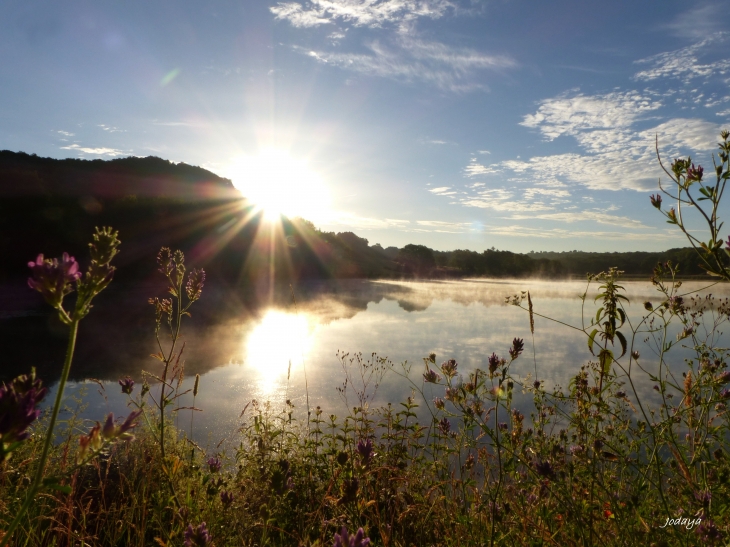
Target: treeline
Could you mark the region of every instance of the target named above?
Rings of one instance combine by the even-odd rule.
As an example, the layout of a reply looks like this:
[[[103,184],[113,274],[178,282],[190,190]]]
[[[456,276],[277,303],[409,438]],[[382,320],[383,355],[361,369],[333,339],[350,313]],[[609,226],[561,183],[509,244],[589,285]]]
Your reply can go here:
[[[350,232],[322,232],[306,220],[282,218],[282,223],[270,224],[233,187],[231,182],[206,170],[153,157],[93,161],[73,159],[59,160],[0,150],[0,273],[0,280],[26,276],[28,263],[40,252],[51,258],[68,251],[84,264],[86,245],[95,226],[109,225],[119,230],[122,243],[118,278],[135,280],[154,275],[156,253],[162,245],[183,249],[191,265],[202,268],[228,285],[245,285],[265,294],[273,282],[295,282],[301,279],[350,278],[448,278],[470,276],[559,278],[601,271],[616,266],[630,274],[649,276],[655,264],[669,260],[681,264],[684,275],[703,274],[693,249],[675,249],[662,253],[536,253],[520,254],[492,248],[480,253],[471,250],[437,251],[422,245],[384,248]]]

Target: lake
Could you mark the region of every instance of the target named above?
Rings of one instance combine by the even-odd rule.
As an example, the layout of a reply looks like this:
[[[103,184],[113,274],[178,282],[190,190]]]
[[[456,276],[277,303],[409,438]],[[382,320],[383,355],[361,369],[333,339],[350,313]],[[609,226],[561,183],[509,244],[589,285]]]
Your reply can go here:
[[[527,311],[505,304],[505,297],[530,290],[535,312],[574,326],[581,327],[581,295],[586,289],[586,282],[564,281],[474,279],[470,280],[407,282],[354,280],[301,284],[295,291],[283,286],[270,296],[271,305],[251,304],[253,295],[208,285],[183,329],[185,370],[183,389],[191,388],[195,373],[201,374],[200,389],[194,405],[204,410],[196,414],[194,437],[205,445],[235,433],[241,412],[250,400],[269,401],[279,408],[289,398],[300,413],[306,409],[308,391],[310,407],[321,406],[325,413],[343,414],[346,404],[337,389],[345,379],[341,354],[348,353],[345,364],[359,351],[367,362],[373,353],[392,362],[394,370],[402,372],[401,362],[412,364],[410,378],[420,386],[424,357],[435,352],[438,364],[453,357],[464,375],[476,368],[487,369],[487,359],[492,352],[506,357],[513,338],[524,338],[525,352],[511,367],[512,374],[522,379],[538,377],[548,389],[557,384],[567,387],[569,380],[590,357],[585,333],[536,316],[533,344]],[[143,370],[160,375],[161,364],[149,356],[156,351],[153,308],[146,303],[149,296],[164,296],[164,286],[148,283],[130,287],[118,286],[99,296],[97,306],[81,325],[78,351],[68,391],[69,397],[83,390],[88,407],[82,415],[101,420],[105,412],[126,413],[125,400],[116,381],[127,374],[137,382],[134,393],[139,393]],[[58,381],[65,344],[63,327],[38,304],[39,295],[6,288],[1,294],[3,334],[0,341],[13,366],[2,371],[5,378],[25,370],[35,363],[46,382]],[[632,322],[642,320],[645,300],[657,304],[662,301],[650,282],[623,282],[630,304],[626,309]],[[371,405],[402,402],[413,389],[405,378],[391,372],[385,376]],[[686,282],[680,293],[728,297],[730,285],[718,285],[702,291],[707,282]],[[639,363],[648,370],[656,370],[658,360],[655,350],[639,336],[634,347],[642,354]],[[670,367],[680,376],[691,353],[687,347],[670,352]],[[587,325],[599,306],[592,301],[598,286],[593,284],[583,311]],[[653,383],[644,378],[638,384],[642,399],[653,400]],[[516,395],[515,404],[527,414],[531,404],[530,396]],[[426,385],[426,397],[443,396],[443,388]],[[180,426],[188,428],[190,411],[180,411]],[[192,405],[192,394],[181,398],[180,406]],[[724,333],[715,343],[727,347],[729,341]],[[347,405],[356,403],[350,386]],[[669,334],[673,340],[680,328],[674,327]],[[98,383],[83,380],[94,377]]]

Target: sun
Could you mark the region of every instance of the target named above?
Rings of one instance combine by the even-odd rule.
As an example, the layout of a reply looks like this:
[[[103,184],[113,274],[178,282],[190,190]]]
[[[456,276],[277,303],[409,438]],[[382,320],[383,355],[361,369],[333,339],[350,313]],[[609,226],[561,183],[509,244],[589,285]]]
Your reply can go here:
[[[254,156],[240,156],[232,162],[228,171],[235,187],[247,198],[262,210],[266,219],[271,220],[278,219],[282,214],[291,217],[301,217],[314,222],[320,222],[326,219],[329,212],[331,199],[328,189],[319,175],[310,169],[305,161],[293,157],[284,150],[269,148],[260,151]]]

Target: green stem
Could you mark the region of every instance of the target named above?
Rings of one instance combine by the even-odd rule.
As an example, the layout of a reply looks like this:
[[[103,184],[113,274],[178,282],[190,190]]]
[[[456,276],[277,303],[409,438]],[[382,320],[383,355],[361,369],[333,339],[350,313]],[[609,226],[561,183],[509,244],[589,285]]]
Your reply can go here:
[[[73,357],[78,329],[79,319],[73,319],[70,324],[69,338],[65,360],[51,417],[51,420],[47,431],[41,456],[33,482],[29,488],[24,502],[17,514],[0,541],[0,547],[5,547],[11,539],[13,533],[20,523],[25,514],[34,500],[35,495],[40,488],[42,481],[46,463],[53,439],[53,434],[57,419],[60,409],[64,391],[70,370]]]

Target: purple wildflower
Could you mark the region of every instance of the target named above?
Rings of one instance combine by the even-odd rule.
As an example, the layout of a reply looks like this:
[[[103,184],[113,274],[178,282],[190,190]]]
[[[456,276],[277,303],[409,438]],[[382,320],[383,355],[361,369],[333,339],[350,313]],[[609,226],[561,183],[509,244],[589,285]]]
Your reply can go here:
[[[115,422],[113,413],[110,413],[107,417],[104,425],[101,429],[101,434],[102,438],[107,440],[120,439],[131,439],[134,437],[128,432],[139,424],[134,422],[142,413],[142,409],[131,412],[122,424],[117,426]]]
[[[711,520],[707,520],[702,522],[698,528],[696,533],[700,536],[701,540],[705,542],[712,543],[722,540],[724,535]]]
[[[652,206],[658,209],[661,209],[662,199],[661,195],[657,194],[656,195],[652,195],[651,194],[650,199]]]
[[[502,363],[500,359],[496,354],[497,353],[493,353],[488,359],[489,372],[493,374]]]
[[[220,494],[221,501],[225,508],[231,505],[234,499],[234,495],[232,492],[224,491],[220,493]]]
[[[440,398],[436,397],[433,402],[435,407],[440,410],[443,410],[445,406],[444,400]]]
[[[456,374],[457,366],[458,366],[454,358],[449,360],[442,363],[441,368],[444,374],[448,377],[452,377]]]
[[[508,428],[508,424],[505,422],[500,422],[499,425],[499,429],[503,431],[506,431]]]
[[[206,547],[212,542],[212,538],[206,526],[206,522],[202,522],[195,530],[191,524],[189,524],[184,534],[184,547]]]
[[[41,293],[48,304],[56,308],[60,307],[63,299],[66,295],[73,291],[72,284],[81,278],[81,274],[78,270],[78,263],[67,253],[63,253],[61,260],[55,259],[44,259],[43,254],[39,254],[35,262],[29,262],[28,266],[32,269],[32,277],[28,279],[29,287]]]
[[[451,428],[451,425],[449,421],[445,416],[439,423],[439,428],[444,435],[448,434]]]
[[[431,369],[427,369],[429,370],[427,372],[423,374],[424,381],[428,383],[436,383],[440,382],[441,378],[441,376]]]
[[[726,399],[730,398],[730,389],[726,388],[725,388],[721,390],[719,394],[721,399]]]
[[[207,462],[209,469],[211,473],[216,473],[220,471],[222,467],[222,461],[217,457],[211,457]]]
[[[29,375],[23,375],[16,378],[9,384],[0,383],[0,463],[9,457],[8,447],[14,443],[25,440],[29,437],[28,428],[38,417],[41,411],[37,407],[47,393],[47,389],[43,387],[40,379],[36,379],[34,368]]]
[[[569,448],[569,449],[572,455],[574,455],[582,453],[584,449],[581,445],[574,445]]]
[[[339,534],[335,533],[333,547],[368,547],[370,544],[370,539],[365,537],[364,530],[360,527],[354,536],[349,536],[346,526],[343,526]]]
[[[191,302],[198,300],[201,296],[204,285],[206,275],[204,269],[193,269],[189,274],[188,280],[186,286],[186,294]]]
[[[691,166],[687,170],[686,175],[686,179],[688,182],[697,181],[701,181],[703,176],[703,166],[697,166],[696,168],[692,162]]]
[[[358,441],[356,449],[361,458],[364,463],[368,463],[374,454],[373,449],[374,449],[372,441],[369,439],[362,439]]]
[[[726,370],[717,376],[716,381],[721,384],[725,384],[729,382],[730,382],[730,371]]]
[[[509,351],[510,357],[514,360],[523,352],[524,348],[524,344],[523,339],[518,338],[514,338],[512,346]]]
[[[554,469],[549,461],[545,460],[546,461],[537,461],[535,464],[535,469],[537,473],[541,476],[548,478],[554,478],[555,474],[555,470]]]
[[[135,382],[128,376],[123,379],[120,379],[118,382],[122,389],[122,393],[131,395]]]

